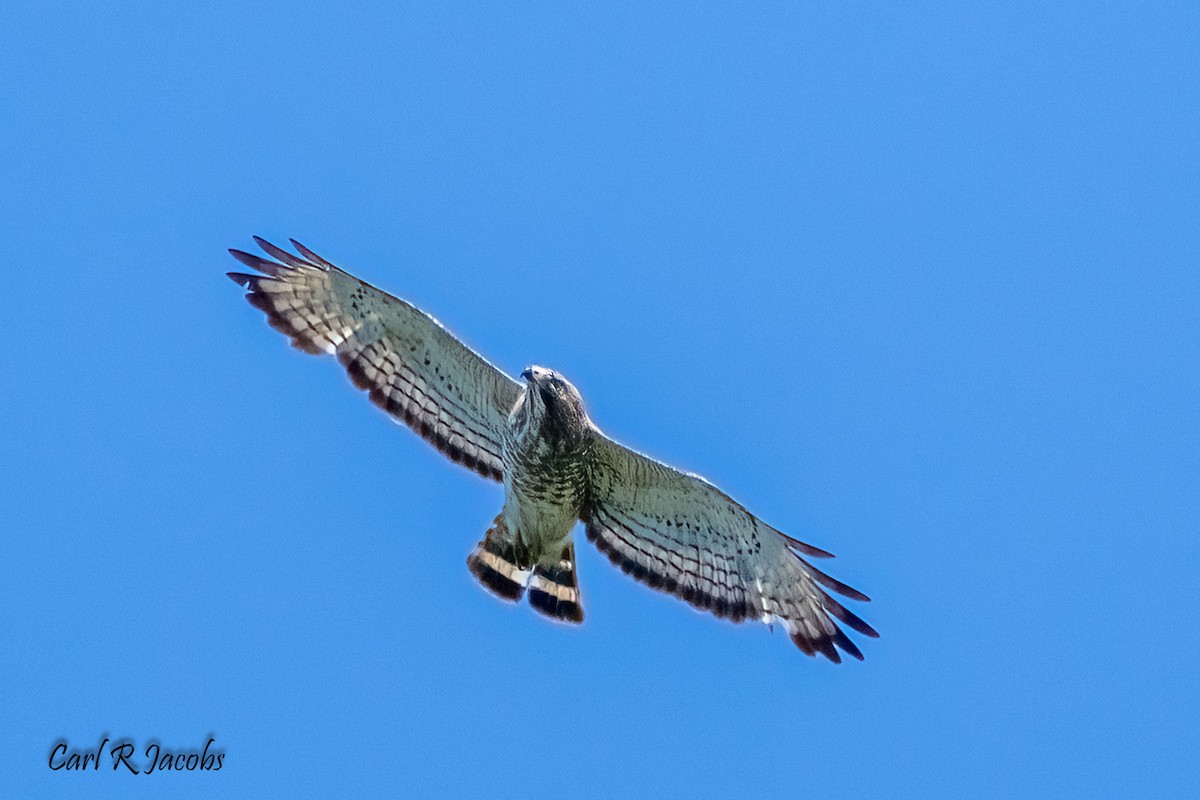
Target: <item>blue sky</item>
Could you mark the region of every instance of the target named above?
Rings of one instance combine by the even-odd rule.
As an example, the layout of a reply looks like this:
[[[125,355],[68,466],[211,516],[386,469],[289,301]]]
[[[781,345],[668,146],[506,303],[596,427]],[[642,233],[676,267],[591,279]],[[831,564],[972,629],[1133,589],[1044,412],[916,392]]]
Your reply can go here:
[[[0,231],[5,261],[0,516],[2,530],[0,787],[7,796],[536,796],[1178,796],[1197,785],[1198,397],[1200,310],[1196,5],[1008,3],[990,10],[928,4],[561,8],[561,4],[192,5],[36,3],[10,10],[0,40]],[[463,562],[501,505],[501,490],[454,465],[370,406],[332,362],[291,351],[223,276],[253,234],[300,242],[430,312],[511,374],[533,362],[559,369],[579,386],[598,425],[633,446],[710,478],[781,529],[839,554],[829,571],[874,597],[861,611],[883,638],[861,641],[867,661],[838,667],[803,657],[779,631],[717,621],[630,581],[587,544],[578,550],[587,624],[567,630],[483,594]],[[220,773],[52,773],[45,763],[55,741],[88,750],[105,736],[190,751],[212,735],[227,754]]]

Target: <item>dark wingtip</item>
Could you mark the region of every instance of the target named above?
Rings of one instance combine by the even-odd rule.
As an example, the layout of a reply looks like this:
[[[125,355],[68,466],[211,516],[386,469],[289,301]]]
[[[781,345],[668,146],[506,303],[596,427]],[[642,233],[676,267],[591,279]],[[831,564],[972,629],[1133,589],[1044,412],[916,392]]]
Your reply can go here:
[[[822,591],[823,603],[826,612],[861,634],[873,638],[879,638],[879,633],[871,626],[852,612],[847,609],[826,593]]]
[[[834,591],[848,598],[862,602],[870,602],[870,598],[865,594],[826,574],[803,559],[799,559],[817,582]]]
[[[295,239],[288,239],[291,243],[302,256],[314,264],[323,267],[337,270],[336,266],[321,257]]]
[[[815,649],[835,664],[840,664],[842,660],[840,655],[835,647],[832,639],[828,637],[819,637],[813,644]]]
[[[256,235],[253,238],[260,248],[269,255],[290,267],[311,267],[312,265],[300,258]]]
[[[251,288],[251,284],[254,276],[248,275],[244,273],[230,272],[226,272],[226,276],[242,287],[247,289]]]
[[[262,258],[262,257],[234,248],[230,248],[229,253],[237,260],[245,265],[268,275],[277,276],[287,269],[282,264]]]
[[[804,653],[809,656],[815,656],[815,650],[810,642],[800,634],[798,633],[790,637],[794,644]]]
[[[781,532],[777,531],[779,534],[791,548],[810,557],[827,559],[836,558],[834,554],[797,539]]]
[[[229,248],[228,251],[234,258],[248,266],[254,267],[258,262],[264,260],[260,257],[236,248]]]
[[[835,644],[846,653],[852,657],[860,661],[864,661],[864,657],[859,649],[846,635],[843,631],[838,630],[832,638],[833,643]]]

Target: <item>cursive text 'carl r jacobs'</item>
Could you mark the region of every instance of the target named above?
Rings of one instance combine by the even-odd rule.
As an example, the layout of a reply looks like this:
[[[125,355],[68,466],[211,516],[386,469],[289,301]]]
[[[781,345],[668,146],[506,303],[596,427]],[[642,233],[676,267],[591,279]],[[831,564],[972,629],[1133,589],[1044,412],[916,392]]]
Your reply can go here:
[[[148,744],[139,759],[134,743],[126,740],[114,744],[107,751],[113,772],[123,768],[132,774],[148,774],[179,771],[218,771],[223,767],[224,751],[213,748],[215,738],[210,737],[201,751],[194,750],[170,750],[155,742]],[[65,740],[58,742],[51,751],[48,761],[49,768],[53,771],[99,771],[109,740],[106,736],[94,751],[73,751]]]

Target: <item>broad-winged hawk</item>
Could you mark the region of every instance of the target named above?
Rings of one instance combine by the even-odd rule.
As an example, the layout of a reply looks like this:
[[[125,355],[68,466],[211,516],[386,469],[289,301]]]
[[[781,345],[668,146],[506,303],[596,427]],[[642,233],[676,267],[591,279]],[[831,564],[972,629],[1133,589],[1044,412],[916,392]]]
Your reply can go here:
[[[292,240],[298,256],[255,237],[271,260],[234,249],[232,255],[261,274],[230,273],[230,277],[248,290],[247,299],[302,352],[335,354],[355,384],[391,416],[408,425],[453,460],[504,484],[505,506],[468,559],[469,569],[485,588],[504,599],[517,602],[527,591],[532,608],[558,621],[582,622],[583,612],[575,571],[573,527],[582,520],[588,538],[622,570],[652,587],[674,594],[700,609],[739,622],[748,618],[781,623],[800,650],[840,662],[839,649],[860,660],[863,655],[834,620],[870,637],[878,636],[874,629],[831,596],[831,591],[861,602],[869,598],[817,569],[805,558],[825,558],[831,554],[775,530],[705,479],[670,467],[609,439],[589,420],[578,390],[557,372],[532,366],[516,381],[471,350],[425,312],[358,279]]]

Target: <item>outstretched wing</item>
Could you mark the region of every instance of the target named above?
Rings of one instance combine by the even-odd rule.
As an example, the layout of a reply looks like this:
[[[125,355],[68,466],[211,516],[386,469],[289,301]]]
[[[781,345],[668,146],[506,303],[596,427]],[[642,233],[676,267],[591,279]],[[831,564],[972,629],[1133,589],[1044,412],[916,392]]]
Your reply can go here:
[[[274,261],[234,249],[229,251],[235,258],[264,275],[229,273],[230,277],[248,290],[247,301],[266,312],[270,324],[290,337],[293,345],[306,353],[334,353],[357,387],[368,391],[371,400],[398,421],[402,421],[452,459],[494,480],[502,480],[501,442],[508,415],[520,392],[519,384],[459,341],[431,316],[349,274],[292,240],[299,257],[256,237],[256,242]]]
[[[861,652],[838,626],[834,619],[867,636],[877,637],[876,631],[830,596],[826,589],[863,602],[868,597],[819,571],[800,555],[829,558],[830,554],[785,535],[762,522],[733,499],[698,476],[684,473],[622,446],[598,433],[589,455],[590,499],[584,512],[587,535],[607,557],[627,573],[654,588],[675,594],[696,607],[739,622],[748,617],[767,622],[780,621],[796,645],[808,655],[820,652],[836,663],[842,661],[836,647],[861,660]]]

